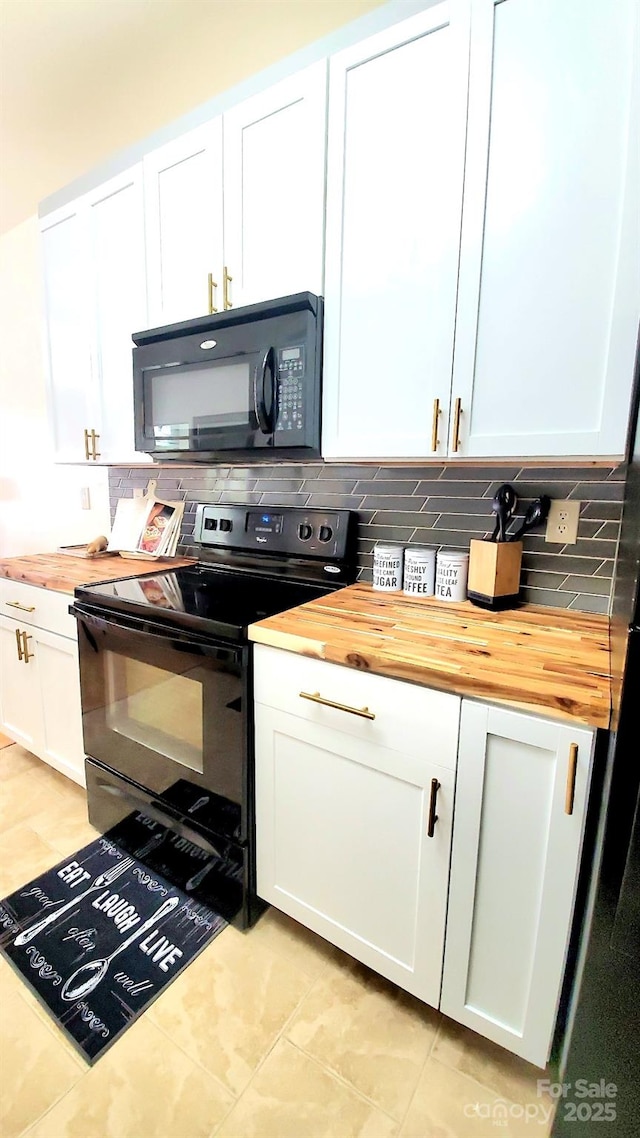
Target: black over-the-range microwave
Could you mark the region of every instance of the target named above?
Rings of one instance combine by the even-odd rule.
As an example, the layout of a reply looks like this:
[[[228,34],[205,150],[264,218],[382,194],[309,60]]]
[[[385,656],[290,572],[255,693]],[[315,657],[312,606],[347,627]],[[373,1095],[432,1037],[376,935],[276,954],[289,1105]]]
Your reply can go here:
[[[272,459],[320,456],[323,299],[305,292],[139,333],[133,335],[134,404],[136,449],[160,460],[215,461],[221,457]]]

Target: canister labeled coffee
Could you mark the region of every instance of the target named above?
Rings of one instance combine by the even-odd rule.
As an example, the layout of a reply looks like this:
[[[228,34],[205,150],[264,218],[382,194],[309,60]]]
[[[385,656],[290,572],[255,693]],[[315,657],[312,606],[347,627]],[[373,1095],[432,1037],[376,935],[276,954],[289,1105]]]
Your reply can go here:
[[[405,549],[404,564],[403,591],[408,595],[434,596],[435,580],[436,550],[432,548],[415,546]]]
[[[404,548],[400,545],[378,543],[374,548],[373,573],[373,590],[393,592],[402,590],[402,572]]]
[[[462,601],[466,599],[466,592],[468,575],[469,553],[441,549],[437,555],[435,590],[435,597],[447,601]]]

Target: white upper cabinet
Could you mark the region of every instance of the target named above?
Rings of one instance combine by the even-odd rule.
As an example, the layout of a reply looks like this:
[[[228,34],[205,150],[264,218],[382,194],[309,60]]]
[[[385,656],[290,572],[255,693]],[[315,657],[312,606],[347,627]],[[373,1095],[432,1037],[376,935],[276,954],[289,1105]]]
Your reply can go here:
[[[465,3],[440,4],[336,55],[330,61],[326,252],[324,402],[323,453],[325,457],[420,457],[446,454],[461,221],[469,34]]]
[[[231,281],[227,285],[227,298],[235,307],[301,291],[323,293],[323,255],[327,62],[322,61],[244,102],[224,115],[224,259]]]
[[[143,161],[148,287],[149,324],[154,327],[197,317],[222,309],[223,235],[222,190],[222,118],[219,117],[145,156]]]
[[[94,340],[99,403],[100,437],[97,448],[103,461],[119,461],[134,455],[132,355],[132,333],[147,326],[142,183],[142,169],[138,166],[87,195],[90,257],[93,274],[91,294],[94,302]]]
[[[47,216],[41,223],[44,269],[49,391],[56,461],[125,461],[134,459],[133,422],[132,333],[147,324],[141,168],[137,165],[66,207]]]
[[[631,97],[634,1],[530,0],[474,0],[463,227],[452,399],[461,399],[460,456],[590,455],[623,452],[640,304],[637,124],[630,124],[630,109],[637,115],[638,97]]]
[[[54,453],[59,462],[85,459],[85,433],[98,418],[93,381],[91,351],[91,307],[88,288],[89,267],[86,212],[77,201],[47,216],[41,224],[44,282],[45,324],[45,347]]]

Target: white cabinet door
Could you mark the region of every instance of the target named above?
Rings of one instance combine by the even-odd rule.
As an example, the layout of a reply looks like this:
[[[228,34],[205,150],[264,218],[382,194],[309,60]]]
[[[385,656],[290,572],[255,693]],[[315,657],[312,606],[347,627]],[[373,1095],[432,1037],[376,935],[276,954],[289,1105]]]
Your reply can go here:
[[[64,637],[39,629],[34,632],[38,666],[39,692],[42,710],[42,734],[41,745],[37,753],[52,766],[80,784],[85,784],[78,650],[77,640]]]
[[[327,64],[324,60],[271,87],[227,112],[224,117],[224,255],[230,277],[229,298],[234,307],[306,290],[322,295],[326,126]]]
[[[545,1066],[551,1044],[570,931],[582,839],[594,737],[594,733],[463,699],[460,733],[455,814],[441,1009],[447,1015],[537,1065]],[[574,743],[578,749],[572,813],[567,813],[567,789],[571,784],[571,750]]]
[[[634,0],[611,4],[570,0],[474,0],[468,133],[453,394],[462,403],[460,455],[471,456],[573,455],[620,454],[624,447],[640,300],[640,245],[638,237],[638,127],[630,128],[630,109],[636,121],[640,100],[631,96]]]
[[[37,654],[34,649],[35,629],[0,616],[0,727],[12,739],[33,753],[39,753],[43,735],[43,729]],[[24,650],[25,642],[23,634],[27,632],[26,647],[31,658],[25,662]]]
[[[142,171],[139,164],[88,195],[85,200],[88,215],[89,249],[93,306],[93,334],[100,405],[100,437],[96,448],[103,462],[119,462],[135,459],[133,404],[132,333],[147,326]]]
[[[49,399],[55,458],[59,461],[80,461],[87,459],[85,431],[99,430],[97,402],[91,355],[91,306],[90,271],[87,240],[87,215],[80,201],[47,216],[41,223],[44,281],[44,289]]]
[[[222,308],[223,234],[222,189],[222,121],[219,117],[149,154],[143,159],[149,320],[152,327],[198,317]]]
[[[446,454],[461,221],[469,35],[464,3],[441,3],[333,57],[330,62],[329,127],[327,197],[323,456],[327,457],[421,457]]]

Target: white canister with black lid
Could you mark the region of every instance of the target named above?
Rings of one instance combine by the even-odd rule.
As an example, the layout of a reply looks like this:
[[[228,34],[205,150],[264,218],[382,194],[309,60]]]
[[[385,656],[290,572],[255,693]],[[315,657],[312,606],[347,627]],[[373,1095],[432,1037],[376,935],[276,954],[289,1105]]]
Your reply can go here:
[[[378,543],[374,546],[373,557],[373,589],[379,591],[396,592],[402,590],[402,576],[404,547],[396,544]]]
[[[436,598],[447,601],[464,601],[466,597],[469,559],[469,552],[441,549],[437,555],[435,593]]]
[[[433,596],[435,587],[436,550],[428,547],[413,546],[406,549],[404,559],[403,592],[408,595]]]

